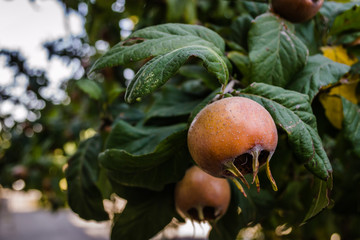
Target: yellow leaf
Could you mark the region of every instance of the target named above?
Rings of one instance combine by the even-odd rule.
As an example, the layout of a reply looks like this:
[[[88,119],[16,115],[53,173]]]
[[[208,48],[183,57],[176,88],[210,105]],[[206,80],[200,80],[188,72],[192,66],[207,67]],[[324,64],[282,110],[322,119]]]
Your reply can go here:
[[[352,66],[354,64],[358,61],[357,58],[350,57],[347,52],[347,50],[340,45],[338,46],[333,46],[321,47],[321,49],[323,53],[324,56],[336,62],[348,65],[348,66]]]
[[[320,94],[319,99],[325,110],[325,114],[328,119],[333,126],[339,129],[342,127],[343,115],[342,102],[340,96],[341,96],[356,104],[358,103],[358,99],[356,95],[356,88],[359,81],[354,81],[347,83],[331,88],[329,92]],[[344,80],[340,81],[344,83]]]

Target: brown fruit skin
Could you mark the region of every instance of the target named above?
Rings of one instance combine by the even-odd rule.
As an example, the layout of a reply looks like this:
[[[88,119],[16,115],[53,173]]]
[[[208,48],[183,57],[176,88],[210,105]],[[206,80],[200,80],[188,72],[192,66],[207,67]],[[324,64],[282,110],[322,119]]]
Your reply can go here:
[[[272,0],[271,5],[273,12],[279,15],[283,18],[290,21],[295,23],[304,22],[314,17],[321,7],[324,1],[325,0]]]
[[[193,160],[206,172],[216,177],[226,177],[224,165],[230,161],[234,161],[237,157],[246,153],[250,153],[254,149],[259,149],[268,151],[270,155],[274,152],[278,142],[278,138],[276,126],[271,116],[265,108],[256,102],[247,98],[241,97],[229,97],[212,103],[201,110],[194,119],[190,126],[188,133],[188,147]]]
[[[230,186],[226,179],[222,178],[216,178],[206,173],[197,166],[193,166],[187,170],[183,179],[176,184],[175,191],[175,206],[178,213],[184,218],[190,218],[199,221],[199,219],[195,219],[187,213],[189,209],[202,209],[205,207],[213,207],[215,211],[215,219],[209,218],[204,213],[205,217],[203,220],[216,220],[222,217],[226,212],[230,202],[231,194]]]

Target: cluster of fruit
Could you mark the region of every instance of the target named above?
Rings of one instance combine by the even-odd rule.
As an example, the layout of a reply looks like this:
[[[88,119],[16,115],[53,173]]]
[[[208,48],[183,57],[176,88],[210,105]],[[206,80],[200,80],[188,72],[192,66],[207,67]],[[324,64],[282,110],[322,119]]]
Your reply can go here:
[[[238,179],[249,188],[248,183],[244,176],[252,173],[252,183],[255,183],[258,191],[260,190],[260,183],[257,175],[260,167],[266,164],[266,172],[275,192],[277,187],[270,170],[269,163],[277,145],[278,139],[276,126],[271,116],[267,110],[255,101],[241,97],[232,97],[219,100],[210,104],[200,111],[193,121],[188,132],[188,145],[191,156],[198,166],[194,166],[187,171],[183,179],[177,184],[175,192],[175,202],[178,213],[182,216],[198,221],[217,221],[226,211],[230,201],[230,188],[226,178],[232,180],[246,198],[246,194]],[[283,18],[292,22],[303,22],[312,18],[319,10],[324,0],[271,0],[271,10]]]

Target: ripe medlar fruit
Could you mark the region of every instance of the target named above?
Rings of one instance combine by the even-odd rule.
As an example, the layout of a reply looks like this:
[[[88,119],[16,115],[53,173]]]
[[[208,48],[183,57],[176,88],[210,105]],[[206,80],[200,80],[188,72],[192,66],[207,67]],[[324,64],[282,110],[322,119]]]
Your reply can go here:
[[[178,213],[184,218],[189,218],[196,221],[215,221],[222,217],[226,212],[230,202],[231,193],[229,184],[226,179],[214,177],[206,173],[197,166],[193,166],[187,170],[183,179],[176,184],[175,191],[175,206]]]
[[[259,192],[260,186],[258,175],[259,167],[266,163],[267,175],[272,184],[274,190],[276,191],[277,187],[275,181],[272,176],[269,165],[270,160],[277,146],[278,138],[276,126],[269,112],[262,106],[256,102],[247,98],[241,97],[232,97],[219,100],[210,104],[201,110],[194,119],[190,126],[188,133],[188,148],[193,159],[202,170],[216,177],[226,177],[233,180],[245,197],[246,195],[240,183],[235,179],[238,178],[248,187],[250,186],[244,176],[252,172],[253,178],[253,183],[255,182]]]
[[[272,0],[271,3],[271,7],[274,13],[278,14],[283,18],[292,22],[297,23],[306,21],[314,17],[321,7],[324,1],[325,0]]]

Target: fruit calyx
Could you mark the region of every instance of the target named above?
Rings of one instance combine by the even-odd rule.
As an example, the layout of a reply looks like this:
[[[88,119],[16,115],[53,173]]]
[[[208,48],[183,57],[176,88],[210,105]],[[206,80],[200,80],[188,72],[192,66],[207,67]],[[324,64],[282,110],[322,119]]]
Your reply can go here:
[[[245,197],[247,197],[243,187],[237,179],[240,179],[242,183],[246,185],[247,189],[251,187],[244,176],[246,174],[252,173],[253,177],[252,182],[256,184],[257,190],[259,193],[260,189],[260,183],[258,175],[259,168],[265,164],[266,164],[266,170],[267,176],[271,183],[273,190],[276,191],[278,190],[276,183],[271,173],[269,163],[273,153],[265,150],[259,145],[257,145],[245,153],[240,155],[233,159],[226,160],[223,165],[223,176],[231,179],[236,185]]]

